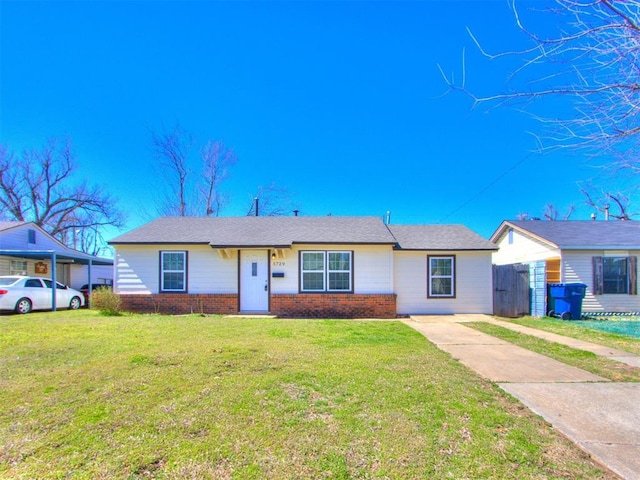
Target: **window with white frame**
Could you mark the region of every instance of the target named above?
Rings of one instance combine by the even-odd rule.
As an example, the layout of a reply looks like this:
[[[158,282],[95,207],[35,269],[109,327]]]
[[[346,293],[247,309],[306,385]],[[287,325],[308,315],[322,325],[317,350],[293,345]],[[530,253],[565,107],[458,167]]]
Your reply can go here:
[[[301,253],[301,292],[350,292],[353,290],[352,283],[352,261],[353,255],[351,251],[306,251]]]
[[[11,260],[10,265],[10,275],[14,275],[27,276],[27,260]]]
[[[428,256],[428,289],[427,296],[431,298],[451,298],[455,297],[455,256]]]
[[[183,251],[162,251],[160,254],[161,273],[160,278],[161,284],[159,289],[163,292],[187,292],[187,252]]]

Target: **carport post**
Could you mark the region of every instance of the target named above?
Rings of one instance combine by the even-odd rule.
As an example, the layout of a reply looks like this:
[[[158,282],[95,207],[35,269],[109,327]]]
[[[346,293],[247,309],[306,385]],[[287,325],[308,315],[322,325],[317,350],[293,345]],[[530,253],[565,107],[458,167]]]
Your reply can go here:
[[[91,297],[92,291],[92,280],[91,275],[92,261],[93,260],[89,259],[88,266],[88,287],[87,308],[90,308]]]
[[[56,273],[56,269],[57,261],[55,252],[52,252],[51,256],[52,284],[52,311],[56,311],[57,290]]]

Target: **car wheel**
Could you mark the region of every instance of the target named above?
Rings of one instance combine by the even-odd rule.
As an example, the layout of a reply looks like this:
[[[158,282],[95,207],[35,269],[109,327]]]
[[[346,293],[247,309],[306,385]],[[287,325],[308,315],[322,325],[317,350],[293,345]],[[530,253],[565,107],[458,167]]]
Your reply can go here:
[[[81,301],[80,298],[76,297],[73,297],[70,302],[69,307],[70,309],[75,310],[79,309],[81,305]]]
[[[27,298],[22,298],[16,303],[15,310],[16,312],[21,314],[25,314],[29,313],[32,309],[32,302]]]

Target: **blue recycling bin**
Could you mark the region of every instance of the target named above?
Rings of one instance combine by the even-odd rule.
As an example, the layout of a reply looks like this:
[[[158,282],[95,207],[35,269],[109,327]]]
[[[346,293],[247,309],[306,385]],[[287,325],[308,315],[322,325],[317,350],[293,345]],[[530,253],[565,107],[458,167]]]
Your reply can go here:
[[[579,320],[581,317],[582,301],[585,296],[587,285],[580,283],[564,283],[560,284],[549,284],[549,316],[558,316],[564,320]]]

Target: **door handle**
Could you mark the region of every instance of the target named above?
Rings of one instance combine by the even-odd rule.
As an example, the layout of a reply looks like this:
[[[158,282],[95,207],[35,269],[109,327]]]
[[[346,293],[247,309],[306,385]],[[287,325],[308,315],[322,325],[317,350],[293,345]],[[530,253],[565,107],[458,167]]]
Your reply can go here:
[[[268,284],[266,281],[265,284],[264,291],[268,291]]]

